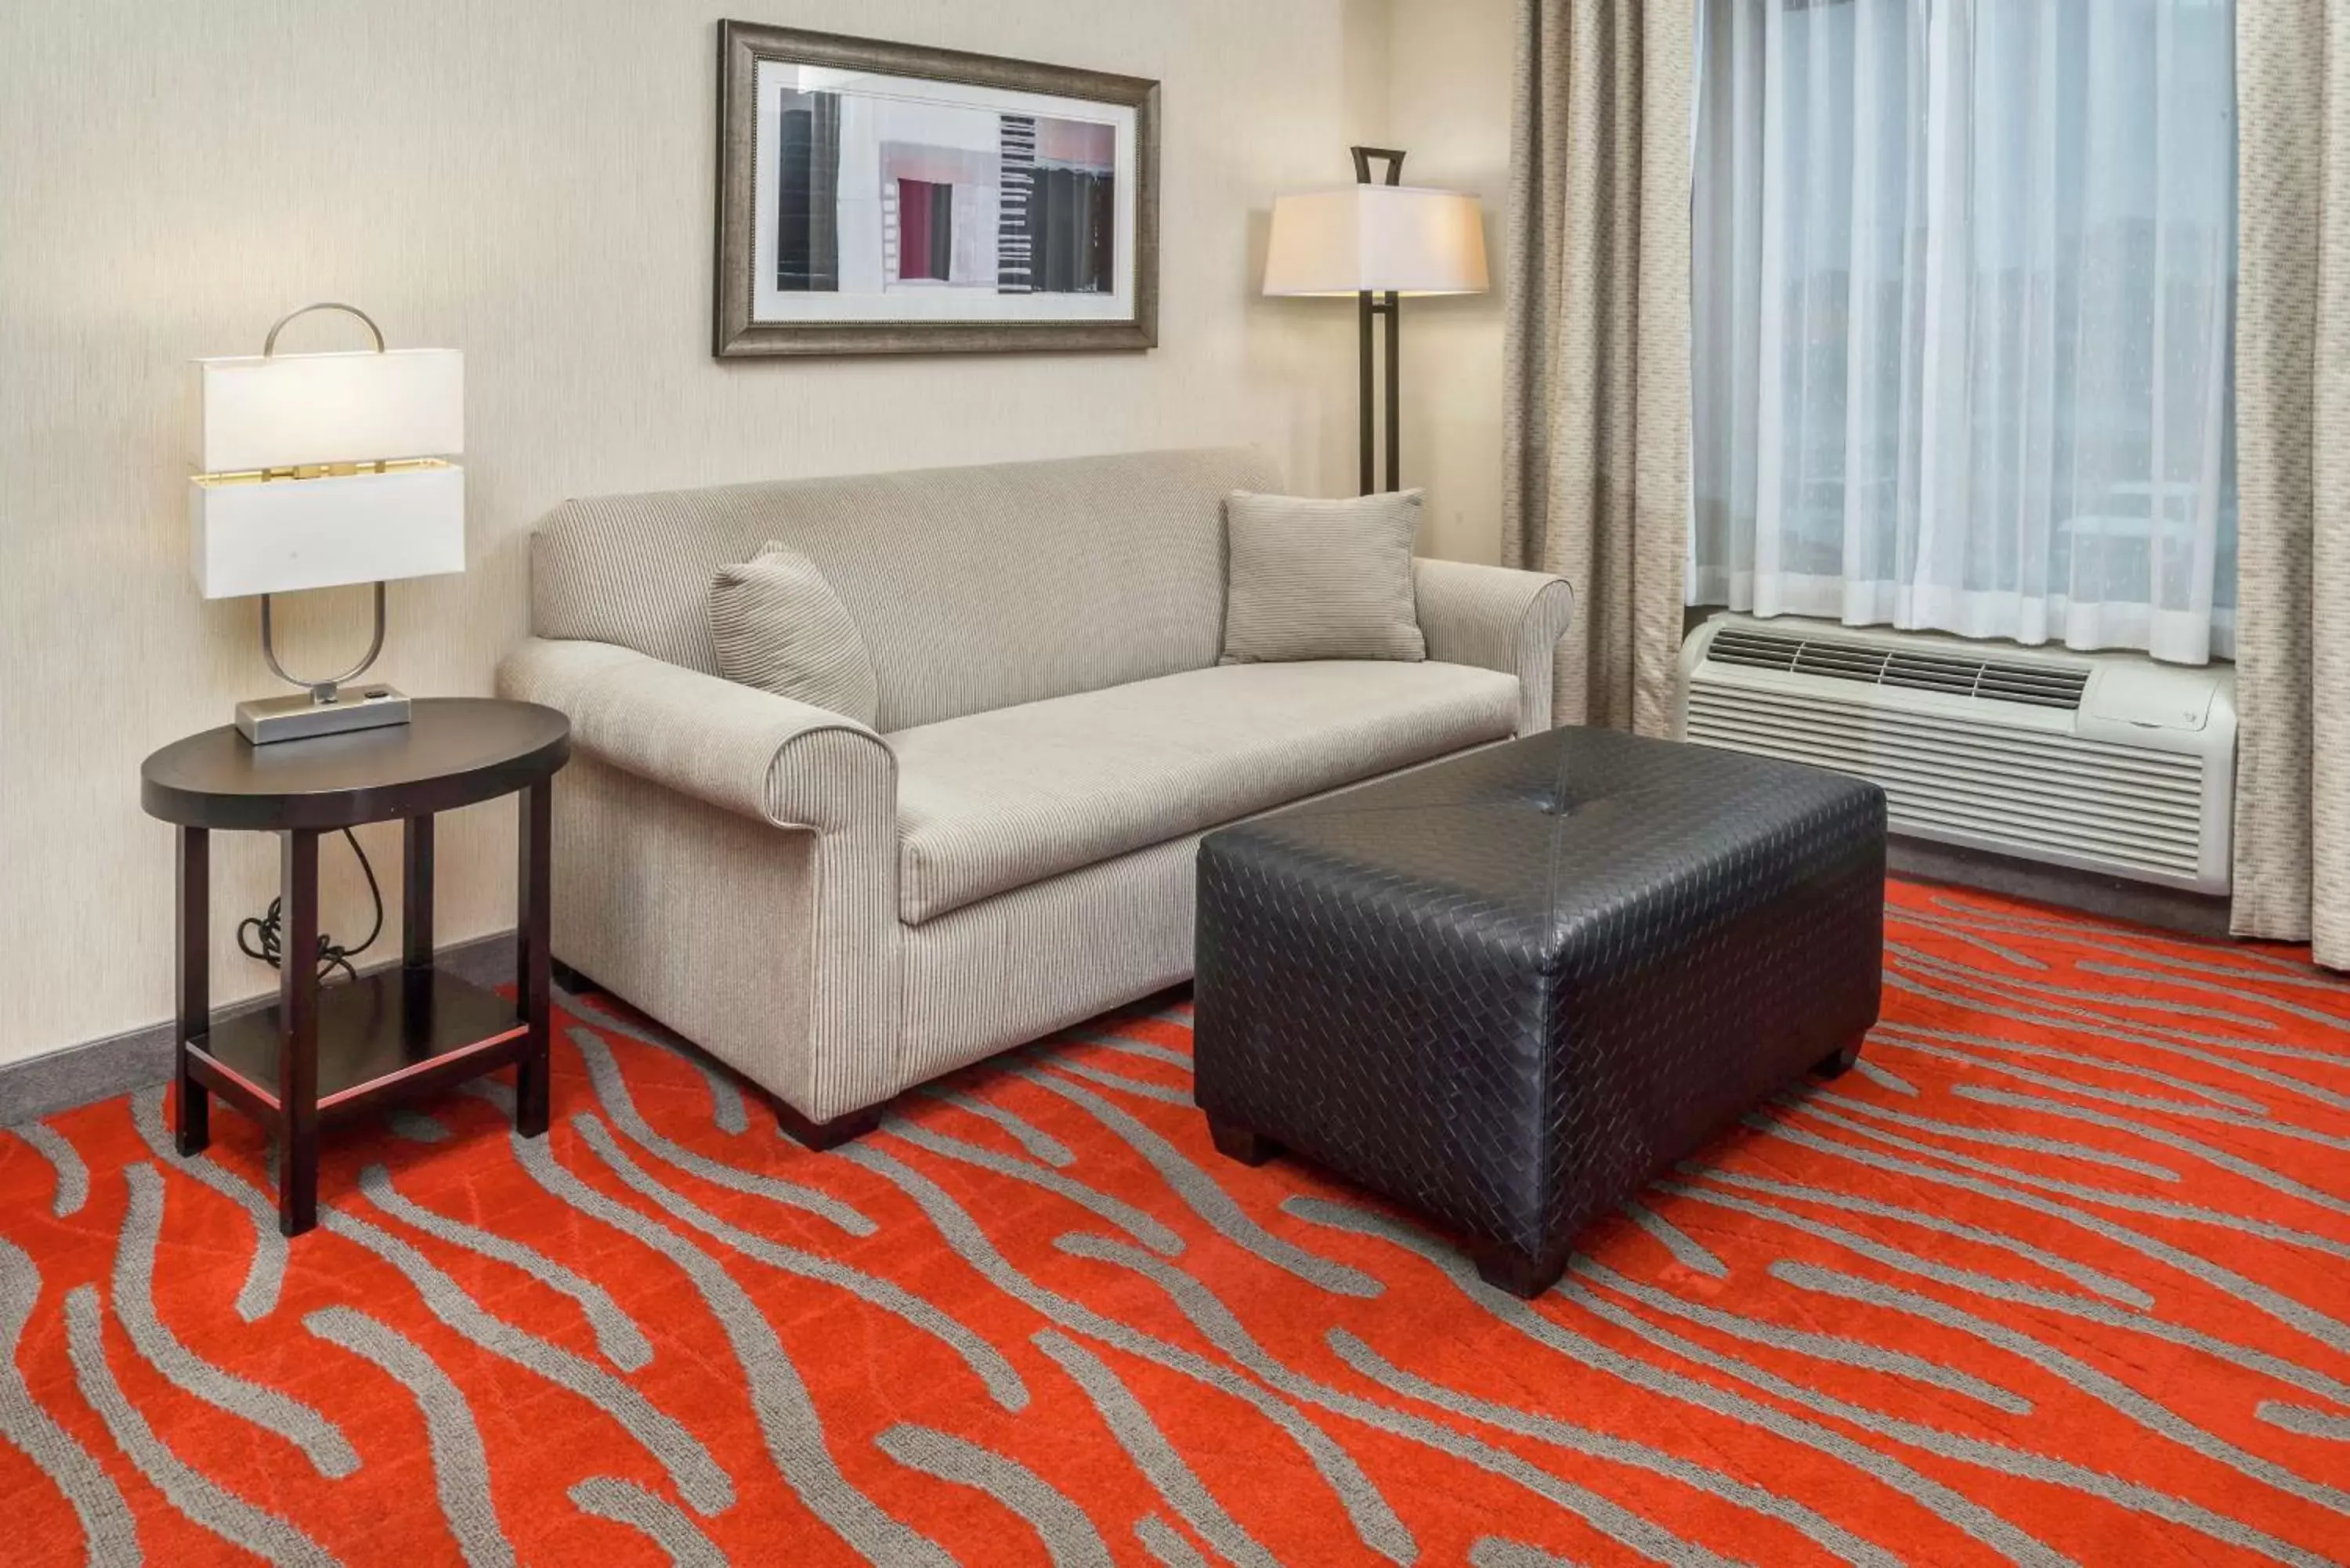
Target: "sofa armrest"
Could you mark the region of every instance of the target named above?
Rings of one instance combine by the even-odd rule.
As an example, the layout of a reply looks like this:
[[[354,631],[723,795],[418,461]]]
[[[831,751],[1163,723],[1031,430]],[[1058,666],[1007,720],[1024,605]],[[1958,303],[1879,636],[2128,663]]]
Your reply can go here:
[[[532,639],[522,645],[500,666],[500,693],[556,708],[570,718],[576,747],[619,769],[723,808],[782,826],[831,833],[895,821],[896,757],[880,735],[844,716],[605,642]]]
[[[1551,728],[1555,647],[1571,627],[1574,592],[1565,577],[1492,566],[1422,558],[1415,561],[1415,588],[1418,615],[1430,659],[1515,674],[1521,681],[1522,701],[1519,734],[1525,735]]]
[[[808,1121],[821,1124],[889,1099],[900,1085],[895,753],[878,733],[842,716],[605,642],[531,639],[498,670],[499,692],[557,708],[573,722],[574,768],[555,793],[555,948],[558,956],[728,1063]]]

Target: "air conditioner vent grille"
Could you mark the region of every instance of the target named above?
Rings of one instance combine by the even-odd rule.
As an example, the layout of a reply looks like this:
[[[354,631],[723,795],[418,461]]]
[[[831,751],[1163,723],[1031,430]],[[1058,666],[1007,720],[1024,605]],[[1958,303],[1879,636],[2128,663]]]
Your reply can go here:
[[[2197,874],[2201,853],[2201,763],[2190,755],[2062,734],[2003,729],[1959,717],[1880,707],[1857,695],[1850,701],[1789,691],[1717,688],[1700,682],[1689,692],[1686,739],[1852,773],[1886,788],[1893,830],[2058,852],[2128,874],[2189,878]]]
[[[2057,660],[2030,661],[1992,659],[1933,648],[1897,649],[1857,639],[1808,637],[1735,626],[1719,631],[1706,652],[1709,661],[1877,685],[1921,690],[2077,711],[2090,671],[2087,665]]]

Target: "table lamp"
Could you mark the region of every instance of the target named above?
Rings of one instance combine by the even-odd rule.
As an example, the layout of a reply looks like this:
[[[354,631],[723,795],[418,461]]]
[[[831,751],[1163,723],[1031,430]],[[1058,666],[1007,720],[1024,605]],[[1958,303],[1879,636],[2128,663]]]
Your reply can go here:
[[[1352,149],[1357,183],[1347,188],[1278,197],[1274,208],[1263,291],[1265,296],[1357,296],[1360,346],[1359,424],[1361,493],[1374,490],[1374,317],[1386,318],[1385,400],[1386,489],[1399,489],[1399,301],[1402,296],[1482,293],[1489,287],[1479,203],[1469,194],[1400,185],[1402,151],[1358,146]],[[1372,182],[1371,160],[1386,160],[1384,182]]]
[[[463,473],[453,459],[463,449],[463,355],[447,349],[388,349],[377,323],[352,306],[326,301],[292,311],[269,328],[260,355],[196,360],[199,439],[189,494],[194,576],[204,598],[260,596],[262,654],[273,672],[305,693],[238,703],[234,722],[247,742],[260,744],[407,722],[409,700],[387,685],[353,686],[380,654],[385,635],[386,581],[463,570]],[[365,655],[349,670],[328,679],[308,680],[288,673],[274,649],[271,595],[361,583],[374,584],[374,634]],[[321,310],[345,312],[366,325],[375,342],[372,351],[278,354],[277,336],[296,317]]]

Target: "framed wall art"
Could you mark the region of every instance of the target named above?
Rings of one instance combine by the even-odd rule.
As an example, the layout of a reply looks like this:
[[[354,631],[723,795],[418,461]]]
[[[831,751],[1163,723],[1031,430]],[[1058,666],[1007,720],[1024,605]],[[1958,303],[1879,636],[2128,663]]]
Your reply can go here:
[[[1136,78],[729,20],[721,22],[713,352],[720,357],[924,352],[1149,348],[1157,343],[1158,83]]]

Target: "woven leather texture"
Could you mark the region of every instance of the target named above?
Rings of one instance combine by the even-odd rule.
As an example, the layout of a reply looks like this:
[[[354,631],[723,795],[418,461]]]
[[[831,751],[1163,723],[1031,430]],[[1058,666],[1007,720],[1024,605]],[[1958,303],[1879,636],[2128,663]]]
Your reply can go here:
[[[1562,1260],[1576,1231],[1752,1105],[1863,1033],[1878,1016],[1886,805],[1877,786],[1818,769],[1610,732],[1565,728],[1220,830],[1203,839],[1198,877],[1196,1100],[1202,1106],[1387,1196],[1544,1264]]]

